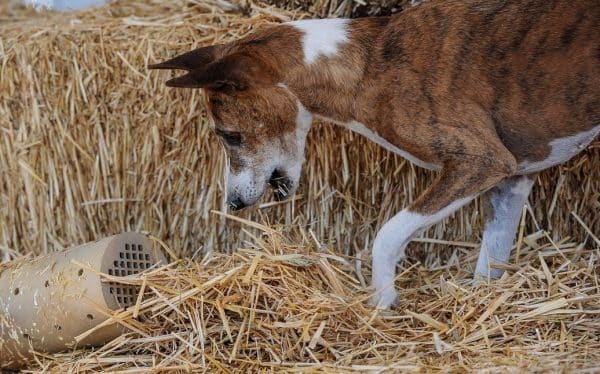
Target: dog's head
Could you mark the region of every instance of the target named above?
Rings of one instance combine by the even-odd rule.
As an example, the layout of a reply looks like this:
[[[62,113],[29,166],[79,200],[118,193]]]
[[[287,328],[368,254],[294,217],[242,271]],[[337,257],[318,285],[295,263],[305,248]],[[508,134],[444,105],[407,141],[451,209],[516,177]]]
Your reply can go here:
[[[221,139],[229,159],[227,183],[228,203],[235,210],[254,204],[264,193],[269,185],[274,189],[275,198],[280,200],[292,195],[297,187],[304,156],[305,140],[313,117],[280,81],[277,67],[267,59],[245,50],[224,45],[201,48],[184,54],[162,63],[149,66],[154,69],[177,69],[186,70],[187,74],[167,81],[167,86],[186,88],[204,88],[208,111],[216,133]]]

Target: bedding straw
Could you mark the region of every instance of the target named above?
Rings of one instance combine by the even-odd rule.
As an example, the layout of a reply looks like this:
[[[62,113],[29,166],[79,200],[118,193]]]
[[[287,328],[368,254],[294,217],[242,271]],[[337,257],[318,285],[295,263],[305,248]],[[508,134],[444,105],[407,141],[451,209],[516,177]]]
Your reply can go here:
[[[534,245],[523,245],[521,260],[498,281],[487,284],[473,284],[467,264],[475,261],[471,253],[457,249],[453,264],[432,270],[409,260],[401,265],[396,280],[401,302],[399,306],[390,311],[379,310],[365,304],[372,290],[361,286],[355,265],[356,259],[318,248],[313,242],[299,239],[307,234],[285,232],[282,227],[269,227],[255,243],[241,248],[234,254],[212,253],[200,261],[174,264],[129,279],[127,284],[143,284],[146,291],[133,308],[114,313],[111,320],[137,329],[95,350],[74,350],[67,353],[38,356],[39,363],[29,369],[56,372],[157,372],[168,371],[249,372],[266,371],[289,372],[361,372],[430,371],[461,372],[472,369],[487,372],[539,372],[584,369],[593,372],[600,357],[600,323],[599,252],[567,240],[556,243],[557,249],[544,237],[534,233],[525,239]],[[362,265],[359,271],[369,277],[370,267]],[[547,265],[548,273],[541,271],[541,261]]]

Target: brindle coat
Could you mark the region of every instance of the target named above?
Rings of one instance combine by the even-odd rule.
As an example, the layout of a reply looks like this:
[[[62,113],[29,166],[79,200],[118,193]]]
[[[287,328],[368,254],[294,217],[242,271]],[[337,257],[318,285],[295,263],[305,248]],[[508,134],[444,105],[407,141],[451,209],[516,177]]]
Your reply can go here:
[[[423,166],[440,171],[434,183],[408,207],[382,228],[374,244],[374,285],[380,293],[374,300],[388,307],[393,301],[395,292],[384,289],[393,277],[393,264],[402,258],[406,244],[422,230],[484,192],[489,212],[477,273],[498,276],[490,267],[490,260],[507,261],[521,208],[531,187],[534,173],[569,159],[591,142],[600,131],[600,2],[587,0],[539,0],[517,1],[495,0],[447,0],[428,2],[391,17],[366,18],[349,21],[343,27],[345,41],[335,45],[335,53],[323,53],[309,63],[304,37],[307,31],[294,23],[275,26],[229,44],[202,48],[151,67],[189,70],[188,74],[167,82],[171,87],[206,88],[209,107],[220,135],[224,136],[234,177],[244,170],[266,168],[261,173],[248,173],[253,195],[249,201],[231,200],[237,207],[253,203],[261,195],[267,182],[277,186],[277,179],[286,173],[286,163],[267,168],[264,153],[264,149],[275,149],[271,155],[301,164],[304,145],[297,119],[305,112],[361,131],[387,144],[389,149],[402,151]],[[283,183],[287,190],[294,190],[297,180],[295,175]],[[243,195],[240,189],[230,189],[230,193]]]

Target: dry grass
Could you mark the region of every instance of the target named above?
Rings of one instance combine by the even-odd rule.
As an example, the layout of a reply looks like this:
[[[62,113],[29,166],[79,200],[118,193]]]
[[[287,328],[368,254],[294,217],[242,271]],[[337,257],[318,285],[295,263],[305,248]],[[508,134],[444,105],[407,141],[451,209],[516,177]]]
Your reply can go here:
[[[108,371],[127,372],[171,371],[250,372],[266,371],[289,372],[359,372],[430,371],[463,372],[467,370],[483,370],[489,372],[523,371],[554,372],[579,369],[589,372],[600,370],[600,321],[599,252],[568,241],[550,244],[541,232],[525,238],[518,263],[500,280],[489,285],[472,286],[471,273],[461,265],[475,261],[474,255],[461,249],[454,250],[452,264],[430,270],[417,263],[405,262],[400,269],[396,282],[402,302],[396,310],[380,311],[364,304],[369,295],[362,280],[369,277],[369,268],[359,260],[322,250],[305,234],[299,233],[291,246],[279,230],[263,226],[261,238],[231,255],[213,253],[197,263],[176,264],[130,279],[128,283],[145,284],[146,296],[137,306],[114,314],[112,321],[121,321],[140,330],[125,335],[94,351],[85,350],[41,357],[31,370],[44,370],[63,373]]]
[[[392,313],[377,312],[360,302],[368,293],[361,283],[369,276],[367,251],[378,227],[421,192],[434,177],[359,137],[328,126],[316,126],[310,134],[301,188],[293,202],[272,205],[267,197],[260,207],[240,215],[279,229],[261,238],[259,231],[209,212],[223,209],[222,182],[223,155],[215,137],[208,131],[199,92],[164,88],[167,72],[146,72],[145,66],[196,46],[231,40],[267,23],[298,17],[303,13],[252,3],[233,9],[223,0],[162,2],[146,1],[120,2],[110,8],[71,14],[44,13],[31,18],[28,11],[1,3],[0,30],[0,250],[0,260],[63,248],[122,231],[147,231],[167,242],[177,252],[202,262],[174,266],[146,275],[151,292],[140,307],[145,320],[136,324],[142,333],[133,333],[95,351],[78,352],[45,358],[37,367],[60,371],[117,370],[147,371],[147,367],[220,370],[269,369],[340,371],[389,367],[460,371],[466,368],[533,368],[539,370],[596,366],[600,355],[598,260],[600,244],[593,239],[600,231],[600,142],[596,142],[576,160],[540,175],[530,199],[531,209],[524,222],[525,238],[505,280],[486,286],[470,286],[481,225],[478,202],[431,229],[413,245],[397,283],[404,304]],[[356,267],[353,255],[366,257],[364,265]],[[134,323],[129,311],[119,316]],[[217,253],[245,247],[236,254]],[[290,264],[301,258],[306,264]]]

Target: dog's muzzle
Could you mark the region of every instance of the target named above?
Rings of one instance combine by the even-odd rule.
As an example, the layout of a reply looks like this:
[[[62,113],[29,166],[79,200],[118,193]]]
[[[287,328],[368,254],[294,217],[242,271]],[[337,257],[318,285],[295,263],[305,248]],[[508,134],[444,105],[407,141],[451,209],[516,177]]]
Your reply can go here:
[[[282,172],[278,169],[275,169],[271,176],[269,180],[269,184],[273,190],[274,197],[277,201],[281,201],[289,198],[293,191],[294,184],[293,180],[289,178],[286,174]]]

